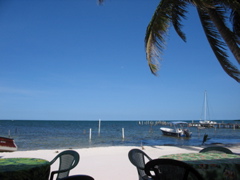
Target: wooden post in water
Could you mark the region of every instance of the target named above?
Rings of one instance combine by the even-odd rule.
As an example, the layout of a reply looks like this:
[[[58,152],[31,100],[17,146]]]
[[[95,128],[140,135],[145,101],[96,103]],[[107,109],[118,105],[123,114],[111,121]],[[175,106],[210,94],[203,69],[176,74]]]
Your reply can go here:
[[[100,135],[101,127],[101,119],[99,119],[99,124],[98,131],[98,135]]]
[[[92,131],[92,129],[90,127],[89,134],[89,141],[91,141]]]
[[[125,136],[124,138],[124,128],[122,128],[122,138],[124,141]]]

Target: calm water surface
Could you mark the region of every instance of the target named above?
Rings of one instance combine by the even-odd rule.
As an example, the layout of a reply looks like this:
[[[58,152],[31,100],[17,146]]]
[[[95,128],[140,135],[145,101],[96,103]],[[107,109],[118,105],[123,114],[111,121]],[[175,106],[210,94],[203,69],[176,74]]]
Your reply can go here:
[[[13,120],[15,121],[0,120],[0,136],[8,136],[9,133],[14,139],[20,151],[23,150],[52,149],[79,148],[83,148],[105,146],[117,146],[121,145],[123,146],[134,145],[138,146],[145,145],[153,146],[160,145],[191,145],[200,146],[202,143],[203,136],[206,132],[211,139],[206,142],[206,144],[216,143],[231,144],[236,144],[240,143],[240,129],[222,129],[208,128],[199,130],[195,127],[191,127],[190,129],[193,133],[192,137],[188,139],[163,136],[160,130],[161,125],[148,125],[150,124],[139,125],[139,121],[101,121],[100,135],[99,132],[99,121],[33,121]],[[237,121],[223,121],[225,122],[237,123]],[[91,130],[91,141],[90,138],[90,128]],[[124,130],[124,140],[123,137],[123,128]]]

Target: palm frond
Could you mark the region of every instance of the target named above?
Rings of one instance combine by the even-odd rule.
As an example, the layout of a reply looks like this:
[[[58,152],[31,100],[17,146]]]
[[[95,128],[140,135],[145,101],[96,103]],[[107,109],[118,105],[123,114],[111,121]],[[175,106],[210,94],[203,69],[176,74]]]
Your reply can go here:
[[[201,22],[209,43],[214,53],[222,67],[227,74],[238,82],[240,82],[240,71],[228,60],[228,56],[226,52],[226,44],[222,41],[221,36],[220,36],[218,31],[213,23],[210,18],[208,13],[203,11],[203,10],[198,8],[198,11]]]
[[[212,21],[217,29],[219,33],[224,40],[229,49],[232,53],[239,64],[240,64],[240,49],[237,42],[237,37],[227,26],[226,20],[227,16],[225,16],[226,13],[222,7],[217,7],[214,9],[207,9],[207,12]]]
[[[226,10],[231,10],[230,17],[230,18],[232,25],[233,33],[234,33],[236,37],[238,42],[236,43],[240,44],[240,1],[238,0],[218,0],[214,2],[217,4],[219,5],[217,6],[221,6],[226,8]]]
[[[159,70],[159,64],[160,56],[165,48],[165,41],[171,20],[172,7],[172,3],[169,3],[169,0],[162,0],[157,7],[157,8],[147,28],[145,38],[145,42],[146,58],[151,71],[154,75],[156,75],[158,70]]]
[[[175,1],[175,2],[172,9],[173,9],[172,12],[172,22],[175,29],[175,30],[180,37],[181,37],[184,42],[186,42],[186,37],[184,33],[182,32],[181,28],[182,26],[181,21],[182,19],[186,19],[185,13],[186,15],[187,11],[186,12],[187,3],[184,1]]]
[[[205,0],[185,0],[185,2],[187,2],[195,6],[196,7],[201,8],[199,9],[213,8],[214,7],[212,3],[212,1],[207,0],[203,1]]]
[[[237,44],[240,45],[240,1],[238,0],[219,0],[215,1],[215,3],[226,8],[226,10],[230,10],[231,11],[230,16],[231,17],[229,17],[232,24],[232,29],[235,36],[236,36]]]
[[[236,11],[239,13],[240,13],[240,1],[238,0],[215,0],[214,3],[215,1],[215,6],[221,6],[231,10]]]
[[[233,28],[233,31],[237,39],[237,42],[240,46],[240,13],[239,13],[236,11],[232,11],[231,16],[231,20]]]
[[[98,4],[101,5],[103,4],[104,0],[97,0]]]

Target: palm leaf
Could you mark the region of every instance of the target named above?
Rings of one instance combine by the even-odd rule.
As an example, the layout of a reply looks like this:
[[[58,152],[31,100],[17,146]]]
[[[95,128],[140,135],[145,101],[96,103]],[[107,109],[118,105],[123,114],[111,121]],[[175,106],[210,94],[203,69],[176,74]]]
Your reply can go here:
[[[233,31],[236,36],[237,40],[237,42],[240,46],[240,13],[239,13],[236,11],[232,11],[231,16],[232,23],[233,27]]]
[[[225,72],[234,79],[238,82],[240,82],[240,71],[228,60],[228,56],[226,52],[226,46],[224,42],[223,42],[219,33],[215,26],[211,20],[208,13],[198,8],[198,11],[201,22],[209,43],[214,53]]]
[[[238,0],[219,0],[215,3],[217,3],[225,7],[226,9],[231,10],[230,17],[230,18],[232,25],[233,33],[235,34],[237,41],[237,42],[240,46],[240,1]]]
[[[201,9],[212,8],[214,7],[212,3],[212,1],[206,0],[184,0],[184,1],[189,3]]]
[[[103,4],[104,0],[98,0],[98,4],[101,5]]]
[[[223,6],[231,10],[236,11],[239,13],[240,13],[240,1],[238,0],[215,0],[215,6],[220,6],[224,7]]]
[[[187,11],[186,12],[187,3],[184,1],[175,1],[175,2],[172,9],[172,23],[175,29],[175,30],[177,33],[182,39],[182,40],[186,42],[186,37],[184,33],[182,32],[181,28],[182,26],[181,21],[182,19],[186,19],[185,13],[186,15]]]
[[[151,71],[154,75],[156,75],[159,68],[159,62],[160,56],[165,48],[165,39],[169,30],[172,14],[172,3],[168,0],[162,0],[159,4],[147,28],[145,38],[145,42],[146,58]]]
[[[225,14],[229,14],[230,13],[226,13],[225,9],[224,9],[221,7],[217,7],[214,9],[208,9],[207,12],[209,15],[212,21],[218,30],[221,36],[224,40],[226,44],[229,48],[234,56],[238,62],[239,64],[240,62],[240,50],[238,46],[237,39],[236,35],[226,26],[226,18]]]

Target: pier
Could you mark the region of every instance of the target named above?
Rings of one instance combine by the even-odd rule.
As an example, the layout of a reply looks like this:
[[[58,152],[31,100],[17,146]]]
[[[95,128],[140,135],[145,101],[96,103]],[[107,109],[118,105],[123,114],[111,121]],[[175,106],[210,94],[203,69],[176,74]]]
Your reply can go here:
[[[209,124],[202,124],[198,122],[190,122],[184,121],[187,122],[189,127],[198,127],[215,128],[221,128],[236,129],[240,129],[240,122],[238,121],[235,122],[237,123],[227,123],[221,122],[223,123]],[[171,126],[171,121],[139,121],[139,125],[156,125]]]
[[[236,129],[240,129],[240,124],[230,123],[225,123],[209,124],[203,124],[205,125],[198,123],[188,123],[189,127],[195,127],[193,126],[198,127],[207,127],[212,128],[212,127],[217,128],[221,128]]]

